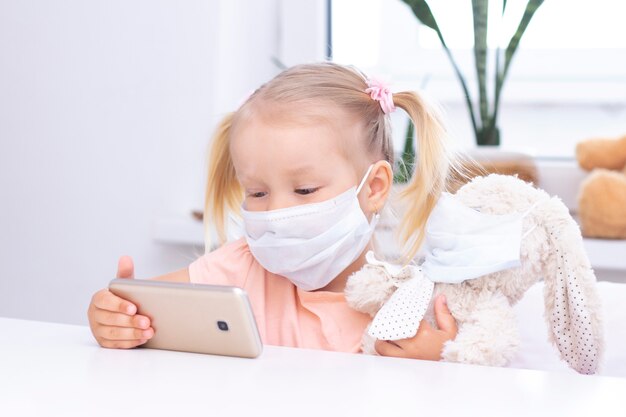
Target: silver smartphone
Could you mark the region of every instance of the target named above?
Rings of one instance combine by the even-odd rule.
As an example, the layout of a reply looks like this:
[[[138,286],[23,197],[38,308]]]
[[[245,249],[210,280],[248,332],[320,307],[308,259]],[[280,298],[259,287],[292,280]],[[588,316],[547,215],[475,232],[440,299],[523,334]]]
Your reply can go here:
[[[139,313],[150,318],[154,336],[142,347],[190,352],[253,358],[259,356],[262,351],[262,344],[254,316],[246,292],[242,289],[235,287],[129,279],[113,279],[109,285],[109,290],[116,295],[135,304]]]

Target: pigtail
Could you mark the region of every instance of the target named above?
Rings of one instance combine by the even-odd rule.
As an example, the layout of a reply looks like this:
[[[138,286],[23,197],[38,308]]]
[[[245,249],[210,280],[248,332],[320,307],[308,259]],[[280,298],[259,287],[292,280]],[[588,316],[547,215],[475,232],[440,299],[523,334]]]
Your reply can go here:
[[[212,230],[216,231],[220,245],[227,241],[227,226],[229,213],[238,213],[242,201],[243,193],[241,186],[237,180],[229,149],[230,135],[234,113],[229,113],[219,124],[212,140],[208,161],[208,170],[205,201],[204,218],[205,252],[209,252],[215,243],[212,237]]]
[[[438,114],[416,92],[402,92],[393,94],[394,105],[404,110],[414,123],[417,140],[416,147],[416,159],[412,178],[400,195],[406,204],[406,210],[400,223],[399,236],[404,245],[403,260],[406,264],[414,258],[423,242],[426,222],[438,199],[447,186],[449,174],[454,165],[448,149],[444,125]]]

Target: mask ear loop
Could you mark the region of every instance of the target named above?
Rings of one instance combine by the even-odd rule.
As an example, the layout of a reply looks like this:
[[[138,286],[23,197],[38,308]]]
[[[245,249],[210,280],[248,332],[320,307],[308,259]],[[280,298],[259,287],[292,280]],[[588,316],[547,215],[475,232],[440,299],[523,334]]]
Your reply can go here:
[[[364,176],[361,181],[356,190],[356,194],[358,195],[359,193],[366,181],[373,168],[374,164],[371,164],[367,170]]]
[[[358,187],[357,186],[356,195],[360,194],[359,193],[366,181],[373,168],[374,164],[371,164],[367,170]],[[380,217],[380,213],[377,207],[375,207],[374,215],[372,216],[372,220],[370,220],[370,224],[374,223],[375,225]]]
[[[522,219],[525,217],[542,202],[538,201],[537,201],[521,215]],[[535,224],[528,230],[523,234],[521,238],[522,240],[526,238],[530,233],[534,231],[537,226],[537,224]]]

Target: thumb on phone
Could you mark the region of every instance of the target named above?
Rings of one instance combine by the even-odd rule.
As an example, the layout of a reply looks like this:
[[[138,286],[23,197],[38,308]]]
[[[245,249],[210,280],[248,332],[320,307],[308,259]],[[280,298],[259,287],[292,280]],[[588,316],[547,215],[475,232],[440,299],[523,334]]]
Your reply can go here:
[[[118,262],[118,266],[117,273],[116,277],[119,278],[134,279],[134,266],[132,258],[126,255],[120,257]]]

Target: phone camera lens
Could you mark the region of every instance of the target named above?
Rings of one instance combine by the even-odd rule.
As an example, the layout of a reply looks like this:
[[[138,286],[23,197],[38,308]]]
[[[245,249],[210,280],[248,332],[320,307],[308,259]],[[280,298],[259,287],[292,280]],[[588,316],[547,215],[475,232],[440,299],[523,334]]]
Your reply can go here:
[[[228,324],[224,321],[218,321],[217,324],[218,328],[223,331],[228,331],[229,329]]]

